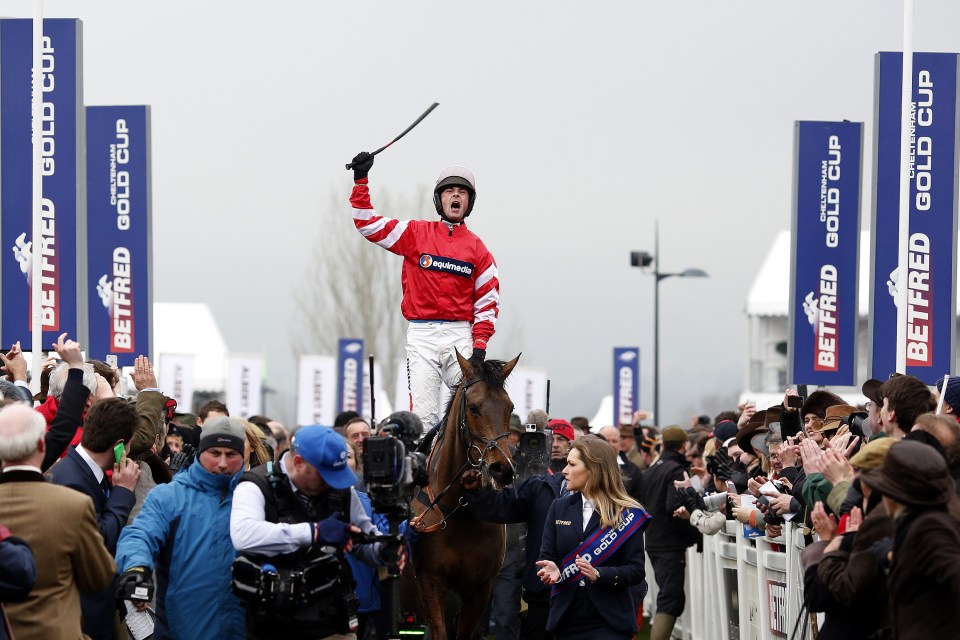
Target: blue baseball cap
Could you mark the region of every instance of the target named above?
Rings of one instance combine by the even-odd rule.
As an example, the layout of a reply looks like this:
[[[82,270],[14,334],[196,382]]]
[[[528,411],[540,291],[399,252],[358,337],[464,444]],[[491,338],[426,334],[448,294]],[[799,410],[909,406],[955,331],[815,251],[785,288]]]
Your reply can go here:
[[[358,481],[357,477],[347,464],[347,444],[344,438],[331,428],[318,425],[310,425],[297,430],[291,441],[292,449],[314,467],[326,483],[335,489],[345,489],[355,485]]]

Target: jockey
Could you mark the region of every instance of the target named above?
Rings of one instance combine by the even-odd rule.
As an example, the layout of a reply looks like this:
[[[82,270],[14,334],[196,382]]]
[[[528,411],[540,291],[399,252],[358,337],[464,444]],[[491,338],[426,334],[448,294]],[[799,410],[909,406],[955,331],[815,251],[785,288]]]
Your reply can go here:
[[[433,201],[440,220],[432,221],[418,220],[402,221],[377,215],[371,204],[367,177],[375,159],[371,154],[363,151],[353,159],[355,185],[350,198],[357,230],[368,240],[403,257],[401,311],[408,322],[406,351],[410,407],[428,427],[436,427],[440,420],[442,383],[453,389],[462,376],[455,350],[469,359],[473,370],[482,369],[487,343],[493,333],[499,310],[499,284],[496,263],[480,238],[466,228],[465,218],[470,215],[476,200],[475,178],[467,168],[452,165],[442,171],[436,182]],[[432,441],[433,429],[423,440]]]

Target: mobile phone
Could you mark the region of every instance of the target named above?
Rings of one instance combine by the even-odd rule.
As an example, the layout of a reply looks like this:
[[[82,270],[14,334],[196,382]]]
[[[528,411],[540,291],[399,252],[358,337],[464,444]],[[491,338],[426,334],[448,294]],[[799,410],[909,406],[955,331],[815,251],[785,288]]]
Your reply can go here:
[[[804,402],[804,397],[799,395],[792,395],[787,397],[787,406],[790,408],[801,408]]]
[[[735,485],[732,480],[727,480],[726,483],[728,494],[737,494],[738,492]]]
[[[125,452],[125,444],[121,442],[114,447],[114,451],[115,461],[119,464]]]
[[[118,359],[116,355],[112,354],[107,354],[105,357],[105,363],[109,366],[115,369],[119,368],[118,367]]]

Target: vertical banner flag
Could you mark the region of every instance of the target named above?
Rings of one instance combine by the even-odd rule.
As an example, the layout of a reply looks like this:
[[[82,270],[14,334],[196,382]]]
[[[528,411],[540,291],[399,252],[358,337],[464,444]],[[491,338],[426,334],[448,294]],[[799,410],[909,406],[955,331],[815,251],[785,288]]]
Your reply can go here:
[[[505,388],[514,404],[514,413],[518,415],[522,421],[526,421],[528,414],[535,409],[545,410],[546,406],[547,384],[547,375],[545,370],[531,367],[515,367],[505,382]]]
[[[32,174],[32,19],[4,19],[0,21],[0,195],[0,281],[3,296],[0,311],[0,344],[7,346],[19,340],[29,350],[32,330],[31,285],[41,286],[43,345],[50,346],[63,331],[86,346],[86,270],[77,267],[86,263],[84,172],[82,73],[82,23],[75,19],[43,19],[42,96],[42,119],[41,126],[43,198],[41,202],[42,237],[32,238],[33,203]],[[31,283],[32,259],[42,260],[41,283]],[[90,354],[101,359],[104,354]]]
[[[788,357],[791,384],[853,386],[857,380],[858,279],[863,135],[863,123],[800,121],[794,127],[794,163],[792,236]]]
[[[229,354],[227,360],[226,403],[231,415],[245,419],[261,413],[262,359],[261,355],[247,354]]]
[[[338,345],[338,391],[337,414],[346,411],[355,411],[360,413],[361,409],[363,373],[363,359],[364,343],[362,339],[349,339],[340,338]]]
[[[872,245],[870,336],[870,376],[884,381],[896,368],[897,290],[907,286],[906,372],[929,384],[954,369],[956,306],[958,100],[958,53],[915,53],[913,65],[910,147],[909,231],[907,273],[898,272],[900,142],[902,53],[882,52],[877,55],[875,188]]]
[[[150,111],[148,106],[99,106],[86,108],[87,160],[87,272],[89,311],[89,351],[96,359],[103,359],[106,354],[116,355],[120,366],[132,366],[137,354],[151,354],[152,303],[150,168]]]
[[[613,397],[613,426],[619,426],[625,424],[632,424],[633,414],[639,407],[639,348],[634,347],[622,348],[614,348]]]
[[[195,372],[195,356],[191,354],[175,354],[164,353],[159,354],[157,367],[159,388],[167,395],[178,402],[178,412],[193,412],[193,403]]]
[[[336,361],[332,356],[302,355],[299,361],[297,425],[311,425],[318,424],[329,426],[333,424],[336,414]]]

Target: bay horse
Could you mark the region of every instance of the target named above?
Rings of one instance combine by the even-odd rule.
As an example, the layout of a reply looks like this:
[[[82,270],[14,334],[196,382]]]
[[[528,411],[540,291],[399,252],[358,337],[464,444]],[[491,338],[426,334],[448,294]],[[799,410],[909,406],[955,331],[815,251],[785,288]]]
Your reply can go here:
[[[485,361],[481,371],[475,371],[469,362],[457,353],[463,377],[451,399],[427,460],[430,482],[411,504],[413,515],[409,525],[420,534],[413,547],[413,564],[419,591],[420,609],[428,624],[432,639],[439,640],[454,637],[460,640],[469,640],[488,603],[493,582],[501,568],[505,545],[505,525],[480,521],[467,509],[460,480],[466,469],[477,469],[501,486],[511,484],[513,477],[513,466],[506,440],[509,433],[509,419],[514,407],[504,387],[504,381],[518,362],[519,355],[510,362]],[[456,636],[448,636],[444,614],[448,589],[457,592],[462,602],[456,624]]]

